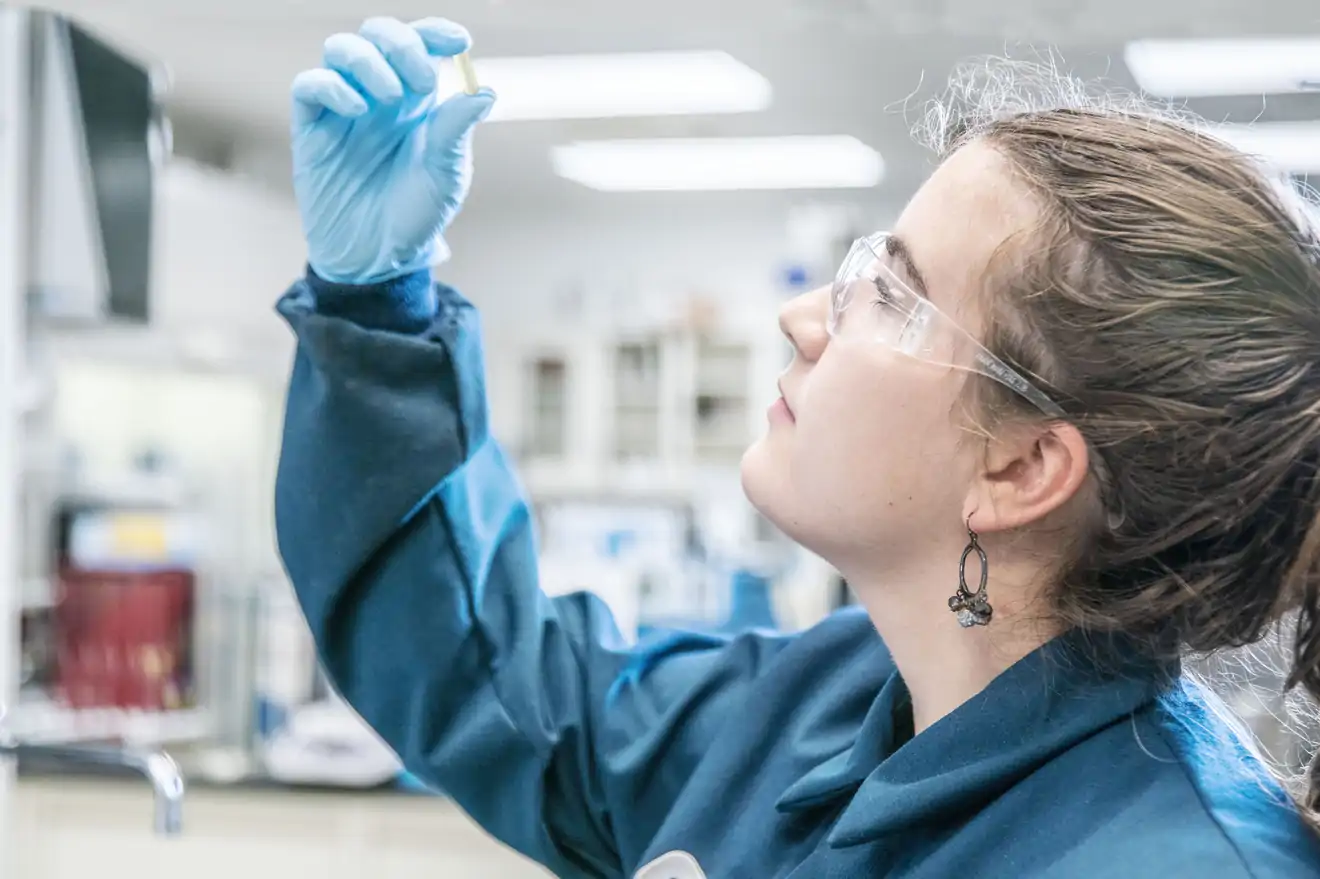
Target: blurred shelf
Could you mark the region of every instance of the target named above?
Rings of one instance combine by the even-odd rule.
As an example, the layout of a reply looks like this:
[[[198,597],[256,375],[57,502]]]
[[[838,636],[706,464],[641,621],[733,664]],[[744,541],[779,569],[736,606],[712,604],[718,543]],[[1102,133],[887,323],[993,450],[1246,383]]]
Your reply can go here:
[[[589,498],[597,500],[608,499],[665,503],[690,501],[694,487],[699,484],[705,475],[698,467],[656,462],[613,462],[595,467],[584,467],[578,461],[571,465],[553,461],[528,459],[520,467],[522,480],[534,500],[540,502]]]
[[[76,709],[50,702],[18,702],[6,720],[6,728],[15,738],[28,743],[42,744],[117,741],[136,746],[151,747],[204,740],[212,734],[214,725],[210,714],[204,709],[187,709],[167,711],[151,711],[110,708]]]
[[[188,493],[177,480],[168,475],[134,475],[112,479],[80,479],[61,488],[60,502],[69,505],[124,507],[141,507],[155,509],[173,509],[185,505]]]

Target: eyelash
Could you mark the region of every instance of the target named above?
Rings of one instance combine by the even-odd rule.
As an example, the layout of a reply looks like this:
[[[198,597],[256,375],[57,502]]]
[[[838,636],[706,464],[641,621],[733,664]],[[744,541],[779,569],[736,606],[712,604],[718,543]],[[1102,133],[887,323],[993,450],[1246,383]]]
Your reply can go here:
[[[881,278],[877,277],[871,281],[876,289],[876,296],[872,299],[872,304],[877,306],[882,305],[891,305],[893,302],[893,296],[888,286]]]

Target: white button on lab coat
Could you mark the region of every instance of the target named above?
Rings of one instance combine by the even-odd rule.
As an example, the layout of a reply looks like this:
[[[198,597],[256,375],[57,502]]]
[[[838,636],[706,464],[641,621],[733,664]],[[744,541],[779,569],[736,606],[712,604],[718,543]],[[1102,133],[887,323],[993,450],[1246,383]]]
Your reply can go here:
[[[635,874],[634,879],[708,879],[695,858],[686,852],[676,851],[666,854],[644,866]]]

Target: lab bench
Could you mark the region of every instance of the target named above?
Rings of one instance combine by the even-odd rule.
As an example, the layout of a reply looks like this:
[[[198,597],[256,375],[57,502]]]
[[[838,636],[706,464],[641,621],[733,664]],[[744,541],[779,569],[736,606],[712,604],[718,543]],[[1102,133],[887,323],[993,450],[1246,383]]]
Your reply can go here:
[[[183,834],[167,839],[151,834],[152,794],[140,778],[30,766],[21,769],[13,800],[10,853],[16,879],[178,879],[286,879],[310,875],[322,879],[414,879],[418,876],[482,877],[488,879],[543,879],[549,874],[491,840],[451,802],[442,797],[418,795],[395,788],[356,790],[288,786],[256,778],[229,784],[190,781],[184,807]]]

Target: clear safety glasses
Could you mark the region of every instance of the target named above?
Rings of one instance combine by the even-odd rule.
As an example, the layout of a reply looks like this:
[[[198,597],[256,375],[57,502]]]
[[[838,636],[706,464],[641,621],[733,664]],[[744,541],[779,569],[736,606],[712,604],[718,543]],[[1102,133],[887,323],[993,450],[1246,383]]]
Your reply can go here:
[[[833,287],[827,329],[832,337],[875,342],[911,357],[933,364],[972,371],[1006,386],[1050,417],[1064,417],[1062,409],[1019,373],[989,351],[954,321],[902,281],[891,266],[894,260],[887,248],[888,233],[878,233],[856,240],[840,268]]]

